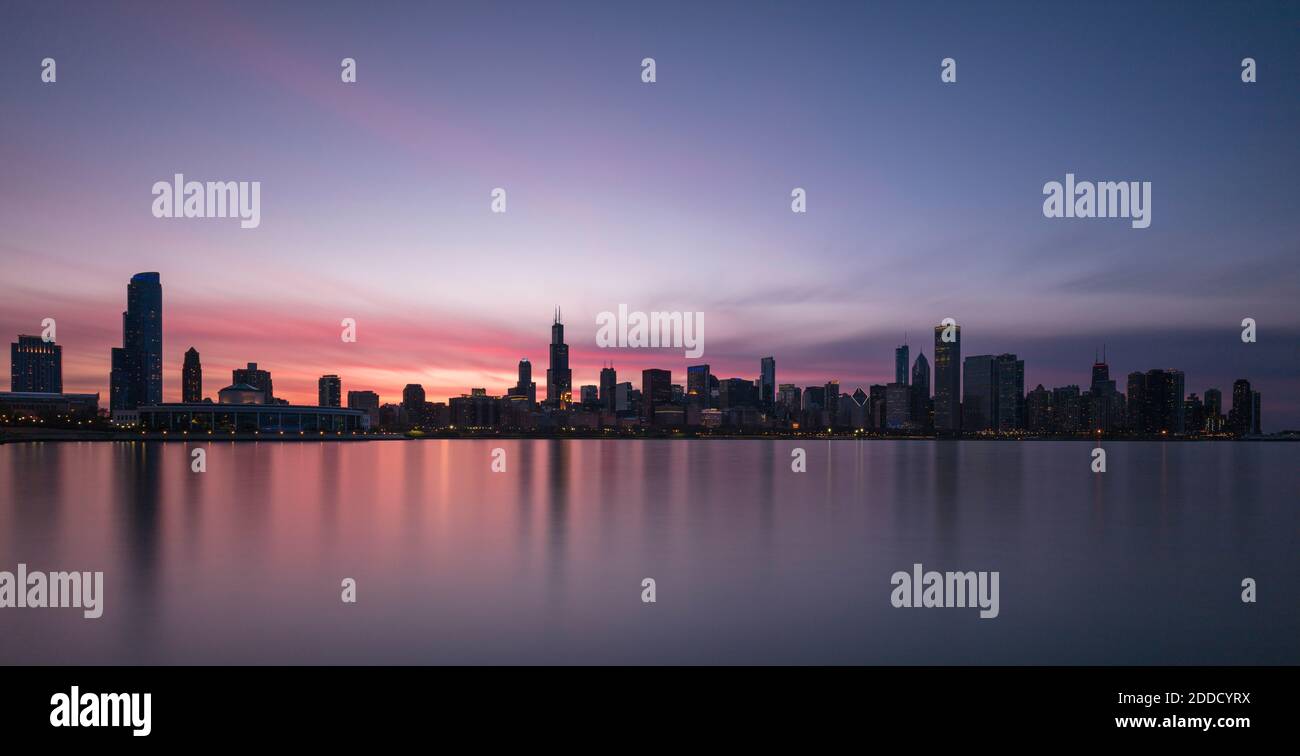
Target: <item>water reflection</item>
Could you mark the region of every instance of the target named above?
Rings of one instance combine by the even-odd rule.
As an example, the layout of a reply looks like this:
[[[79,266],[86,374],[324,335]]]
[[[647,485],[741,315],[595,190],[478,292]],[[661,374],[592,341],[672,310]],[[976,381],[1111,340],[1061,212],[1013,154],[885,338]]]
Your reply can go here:
[[[0,662],[113,663],[771,662],[816,663],[1298,663],[1300,516],[1293,504],[1298,445],[1108,443],[1108,472],[1091,472],[1088,443],[813,441],[423,441],[415,442],[8,444],[0,446],[0,540],[8,563],[106,571],[106,613],[96,624],[56,611],[0,611]],[[991,624],[958,613],[897,611],[888,604],[889,575],[918,561],[936,569],[1002,570],[1004,614]],[[1236,586],[1246,574],[1272,589],[1272,598],[1242,611]],[[358,579],[360,603],[346,608],[338,598],[343,576]],[[642,605],[640,580],[658,580],[659,602]],[[792,473],[790,452],[800,446],[808,452],[808,473]],[[191,473],[193,448],[208,450],[208,472]],[[491,472],[491,449],[507,451],[507,472]]]

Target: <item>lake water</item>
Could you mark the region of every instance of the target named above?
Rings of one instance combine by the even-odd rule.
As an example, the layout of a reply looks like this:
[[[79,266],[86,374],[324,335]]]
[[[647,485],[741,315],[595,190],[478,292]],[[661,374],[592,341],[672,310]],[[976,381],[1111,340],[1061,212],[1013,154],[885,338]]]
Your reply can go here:
[[[1300,519],[1297,508],[1300,443],[1107,443],[1107,472],[1091,472],[1091,445],[1082,442],[425,440],[413,441],[253,443],[48,443],[0,445],[0,569],[104,571],[104,616],[89,621],[76,609],[0,608],[0,663],[388,664],[491,663],[1300,664]],[[999,617],[983,620],[974,608],[894,608],[890,576],[916,563],[937,571],[999,571]],[[191,472],[190,448],[206,449],[206,473]],[[791,472],[791,449],[807,451],[807,472]],[[1255,578],[1259,601],[1243,604],[1241,582]],[[341,601],[343,578],[356,579],[357,603]],[[642,603],[642,580],[656,580],[656,602]],[[505,449],[506,472],[491,472],[495,447]]]

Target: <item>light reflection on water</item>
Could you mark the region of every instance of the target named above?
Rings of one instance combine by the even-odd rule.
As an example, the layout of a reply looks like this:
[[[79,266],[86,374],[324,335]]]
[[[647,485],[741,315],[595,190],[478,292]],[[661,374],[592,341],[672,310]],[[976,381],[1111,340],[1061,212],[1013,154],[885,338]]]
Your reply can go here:
[[[1296,503],[1299,445],[1278,443],[1110,443],[1107,473],[1092,474],[1089,444],[1072,442],[429,440],[413,442],[207,443],[207,473],[192,474],[187,444],[150,442],[5,444],[0,452],[0,570],[104,570],[105,616],[87,621],[73,609],[0,609],[0,663],[1066,663],[1141,664],[1300,663],[1300,543]],[[917,562],[936,570],[999,570],[1002,615],[982,621],[974,609],[895,609],[889,604],[890,575]],[[1242,604],[1240,582],[1247,575],[1259,581],[1259,603]],[[807,448],[808,472],[790,472],[790,451]],[[340,581],[357,579],[358,603],[342,604]],[[493,447],[507,450],[507,472],[490,472]],[[640,602],[644,577],[657,580],[657,603]]]

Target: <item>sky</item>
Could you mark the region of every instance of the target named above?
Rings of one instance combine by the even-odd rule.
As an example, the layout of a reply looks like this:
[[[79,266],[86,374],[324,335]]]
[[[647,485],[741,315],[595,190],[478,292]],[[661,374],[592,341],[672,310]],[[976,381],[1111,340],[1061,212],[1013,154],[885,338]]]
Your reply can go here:
[[[1262,394],[1264,430],[1300,428],[1300,194],[1300,7],[1299,3],[705,3],[3,3],[0,17],[0,335],[40,334],[42,318],[56,318],[66,390],[108,393],[109,349],[120,343],[127,282],[135,272],[159,271],[164,291],[164,399],[179,400],[182,353],[192,345],[201,353],[208,396],[248,361],[272,372],[278,397],[314,404],[319,375],[340,374],[344,391],[370,388],[394,403],[406,383],[423,383],[431,399],[513,386],[518,359],[529,357],[542,394],[553,309],[563,309],[576,386],[595,383],[605,361],[639,387],[641,368],[664,367],[685,383],[684,350],[598,349],[596,316],[614,310],[704,312],[705,361],[719,377],[757,377],[760,357],[775,356],[778,382],[812,385],[838,378],[844,391],[893,380],[893,347],[905,341],[933,362],[933,325],[950,316],[962,325],[964,355],[1013,352],[1026,361],[1025,387],[1087,384],[1094,354],[1104,343],[1113,378],[1154,368],[1182,368],[1189,394],[1247,377]],[[1082,180],[1152,182],[1151,227],[1134,230],[1126,220],[1044,218],[1043,185],[1070,172]],[[151,186],[178,173],[193,181],[261,181],[261,226],[250,230],[229,219],[155,219]],[[357,83],[339,81],[343,57],[357,60]],[[1241,82],[1241,58],[1256,58],[1258,81]],[[792,188],[806,189],[807,213],[791,213]],[[940,60],[956,60],[957,82],[940,82]],[[507,212],[490,212],[493,188],[507,190]],[[57,60],[57,82],[41,82],[42,58]],[[340,340],[342,318],[357,320],[357,342]],[[1244,317],[1257,320],[1258,342],[1241,342]],[[641,81],[643,57],[656,59],[656,82]]]

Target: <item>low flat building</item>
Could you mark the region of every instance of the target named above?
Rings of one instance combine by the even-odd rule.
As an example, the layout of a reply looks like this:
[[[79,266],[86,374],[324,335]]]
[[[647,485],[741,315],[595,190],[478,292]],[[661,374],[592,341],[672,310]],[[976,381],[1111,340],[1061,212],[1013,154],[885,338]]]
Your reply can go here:
[[[0,392],[0,414],[16,417],[70,417],[80,419],[92,419],[97,415],[98,409],[99,393],[83,394],[40,392]]]
[[[283,404],[244,403],[202,404],[171,403],[138,407],[140,430],[199,433],[250,433],[273,434],[345,433],[369,431],[371,418],[364,410]]]

